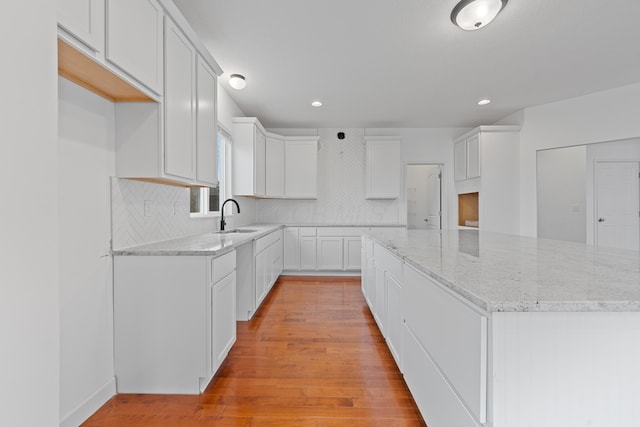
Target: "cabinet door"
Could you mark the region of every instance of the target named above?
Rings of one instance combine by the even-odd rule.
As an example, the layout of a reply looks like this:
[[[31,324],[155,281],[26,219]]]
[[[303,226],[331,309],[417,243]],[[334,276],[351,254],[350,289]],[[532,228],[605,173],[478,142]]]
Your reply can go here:
[[[104,51],[104,38],[105,30],[104,26],[105,6],[105,0],[58,0],[58,21],[59,25],[93,50],[100,51]]]
[[[212,285],[211,294],[211,310],[212,352],[212,374],[218,369],[236,340],[236,315],[235,311],[236,303],[236,273],[234,272],[218,282]]]
[[[265,196],[266,192],[266,138],[263,132],[255,126],[254,169],[255,168],[254,184],[255,196]]]
[[[462,181],[467,179],[467,155],[466,140],[465,140],[454,143],[454,171],[455,181]]]
[[[266,169],[265,173],[266,177],[266,196],[271,197],[283,197],[285,194],[285,166],[284,142],[282,139],[267,137],[266,140]]]
[[[198,56],[197,69],[197,105],[196,126],[197,130],[196,137],[196,144],[197,162],[196,173],[197,179],[200,183],[215,187],[218,182],[217,160],[218,161],[217,149],[216,106],[217,77],[214,72],[202,58]]]
[[[283,259],[284,257],[283,268],[286,270],[300,270],[300,250],[298,232],[298,227],[286,227],[284,230],[284,250]]]
[[[318,270],[343,270],[343,237],[317,237],[317,246]]]
[[[400,142],[397,140],[368,140],[366,143],[366,198],[371,199],[394,199],[399,197],[400,193]]]
[[[289,140],[285,142],[285,193],[286,197],[295,198],[317,198],[317,141],[297,141]]]
[[[386,294],[385,271],[380,265],[374,262],[375,280],[375,294],[374,317],[378,325],[382,335],[386,337],[386,329],[385,325],[386,321],[385,317],[386,315]]]
[[[254,268],[255,270],[255,305],[256,311],[266,295],[268,286],[268,282],[270,275],[270,265],[267,261],[269,251],[266,249],[256,255],[254,260],[255,264]]]
[[[475,135],[467,139],[467,178],[476,178],[480,176],[480,140],[479,135]]]
[[[317,270],[316,249],[316,237],[302,237],[302,235],[299,239],[300,249],[300,270]]]
[[[402,342],[404,319],[402,307],[402,284],[389,274],[385,274],[386,298],[386,313],[387,343],[394,358],[399,368],[402,372],[401,360]]]
[[[344,270],[351,271],[356,271],[361,270],[361,239],[358,237],[344,237],[344,247],[343,251],[344,257]]]
[[[165,112],[165,173],[188,179],[195,179],[195,140],[194,117],[195,62],[195,50],[188,40],[171,20],[166,17],[165,24],[165,92],[164,96]]]
[[[162,51],[163,31],[162,27],[163,11],[159,4],[154,0],[107,0],[106,42],[106,59],[111,62],[158,94],[162,94]]]

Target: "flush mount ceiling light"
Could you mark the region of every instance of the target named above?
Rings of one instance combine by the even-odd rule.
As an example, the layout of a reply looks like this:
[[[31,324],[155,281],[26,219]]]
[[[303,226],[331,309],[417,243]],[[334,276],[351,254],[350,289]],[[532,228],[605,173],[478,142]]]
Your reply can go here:
[[[314,107],[321,107],[323,105],[321,101],[317,100],[315,100],[310,104]]]
[[[454,8],[451,14],[451,21],[464,30],[476,30],[485,26],[491,22],[505,6],[508,0],[461,0]]]
[[[246,85],[245,76],[238,74],[231,74],[229,78],[229,85],[233,88],[237,90],[245,89]]]
[[[491,103],[491,100],[489,99],[482,99],[477,102],[477,105],[482,106],[487,105]]]

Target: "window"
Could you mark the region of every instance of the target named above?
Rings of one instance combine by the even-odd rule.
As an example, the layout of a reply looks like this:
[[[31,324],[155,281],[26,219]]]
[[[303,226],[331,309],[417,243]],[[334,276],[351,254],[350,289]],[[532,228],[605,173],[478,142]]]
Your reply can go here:
[[[219,131],[217,140],[218,148],[217,168],[218,178],[218,185],[215,187],[203,187],[191,188],[190,199],[190,207],[191,217],[199,217],[218,216],[220,205],[223,201],[231,196],[231,140],[230,135],[223,131]]]

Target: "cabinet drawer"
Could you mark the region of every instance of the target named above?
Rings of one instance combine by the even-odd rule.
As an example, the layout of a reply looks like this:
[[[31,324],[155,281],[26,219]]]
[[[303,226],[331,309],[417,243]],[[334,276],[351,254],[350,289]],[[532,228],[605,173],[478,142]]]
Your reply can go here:
[[[300,227],[299,230],[299,236],[302,237],[315,237],[316,235],[316,228],[314,227]]]
[[[487,369],[487,318],[442,288],[431,279],[410,266],[404,266],[404,303],[406,324],[420,344],[424,347],[444,376],[466,404],[474,417],[482,423],[486,417]]]
[[[273,244],[277,237],[277,234],[274,232],[260,238],[255,241],[255,253],[257,254],[261,252],[266,248],[272,244]]]
[[[397,280],[402,281],[402,261],[378,244],[374,243],[373,248],[375,261],[379,264],[389,273],[397,279]]]
[[[234,250],[228,253],[213,259],[212,258],[211,267],[212,271],[211,272],[212,283],[215,283],[234,271],[236,268],[236,254]]]

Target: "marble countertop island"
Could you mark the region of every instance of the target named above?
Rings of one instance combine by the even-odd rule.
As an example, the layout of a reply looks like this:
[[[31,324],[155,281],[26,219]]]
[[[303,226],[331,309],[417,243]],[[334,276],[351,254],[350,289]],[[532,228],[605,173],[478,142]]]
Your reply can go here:
[[[613,312],[640,311],[640,252],[614,249],[600,249],[583,244],[470,230],[395,230],[373,231],[365,233],[373,240],[409,264],[488,312],[523,312],[530,311],[543,312],[608,311]]]
[[[210,233],[175,239],[111,251],[114,256],[215,256],[224,254],[243,244],[248,243],[274,231],[283,228],[283,225],[269,224],[253,224],[248,226],[234,227],[234,229],[245,230],[251,230],[251,232],[246,232]]]

